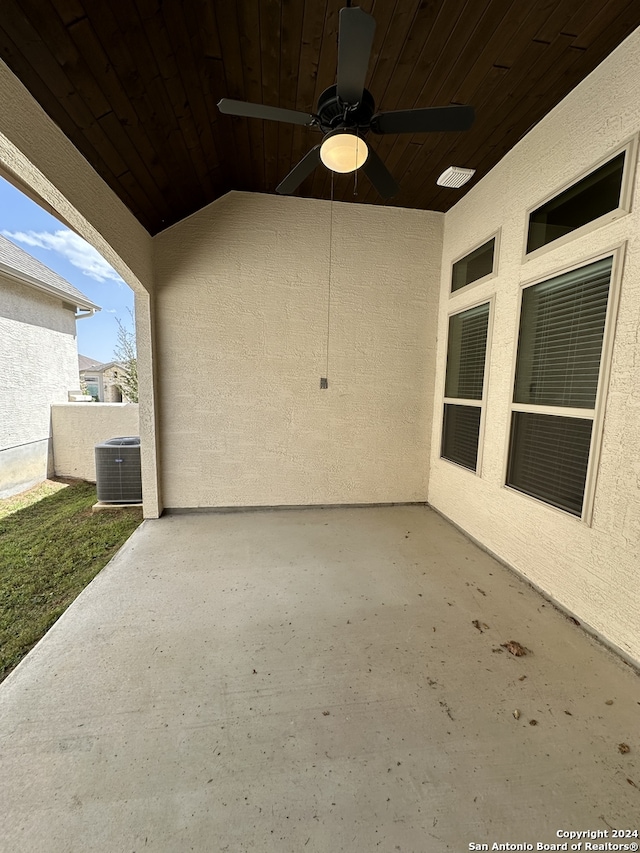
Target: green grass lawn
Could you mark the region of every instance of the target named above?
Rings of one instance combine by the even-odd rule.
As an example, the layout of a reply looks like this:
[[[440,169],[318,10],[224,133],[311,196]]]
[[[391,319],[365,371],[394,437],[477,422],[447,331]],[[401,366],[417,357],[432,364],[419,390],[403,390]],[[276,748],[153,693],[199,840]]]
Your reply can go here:
[[[0,500],[0,682],[10,672],[110,559],[142,521],[142,508],[125,508],[92,513],[91,508],[96,501],[95,485],[83,482],[64,483],[48,481],[41,485],[13,498]]]

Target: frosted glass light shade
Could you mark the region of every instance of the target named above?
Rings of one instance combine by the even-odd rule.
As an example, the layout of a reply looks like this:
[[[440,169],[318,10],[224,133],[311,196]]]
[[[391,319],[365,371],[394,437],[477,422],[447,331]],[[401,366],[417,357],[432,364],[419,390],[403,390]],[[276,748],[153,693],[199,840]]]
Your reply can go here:
[[[368,148],[364,140],[352,133],[337,133],[326,138],[320,147],[320,157],[324,165],[332,171],[340,173],[347,173],[355,171],[366,162],[368,155]]]

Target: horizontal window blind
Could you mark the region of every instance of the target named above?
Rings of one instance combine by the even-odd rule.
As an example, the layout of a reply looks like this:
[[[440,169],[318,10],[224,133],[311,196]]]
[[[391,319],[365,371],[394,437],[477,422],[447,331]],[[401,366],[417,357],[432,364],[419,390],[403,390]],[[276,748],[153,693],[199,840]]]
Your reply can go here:
[[[447,352],[441,457],[447,459],[473,471],[477,470],[479,441],[482,405],[464,405],[465,401],[482,401],[483,393],[490,304],[484,304],[458,313],[449,317]]]
[[[577,516],[582,516],[590,453],[613,264],[613,255],[581,268],[528,287],[523,291],[513,404],[507,478],[507,485]],[[519,405],[530,407],[528,411],[518,411]],[[545,407],[545,411],[536,411],[536,406]]]
[[[514,403],[593,409],[596,397],[613,258],[609,258],[525,289],[523,294],[514,395]]]
[[[445,391],[445,397],[475,400],[482,400],[489,311],[489,303],[482,305],[454,315],[449,318],[449,329]]]
[[[468,406],[453,404],[445,404],[444,414],[442,448],[441,456],[475,472],[476,472],[481,411],[479,406]]]
[[[582,513],[583,498],[588,465],[592,428],[592,420],[519,412],[512,412],[512,425],[507,484],[525,493],[578,516]]]

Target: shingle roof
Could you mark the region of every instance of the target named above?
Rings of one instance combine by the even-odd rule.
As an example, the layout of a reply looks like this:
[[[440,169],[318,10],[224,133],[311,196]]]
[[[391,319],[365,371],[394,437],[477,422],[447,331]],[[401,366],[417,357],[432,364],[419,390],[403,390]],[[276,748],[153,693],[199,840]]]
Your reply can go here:
[[[100,368],[104,365],[102,363],[83,355],[78,354],[78,363],[80,371],[89,370]]]
[[[0,273],[5,273],[22,281],[27,284],[59,296],[80,308],[101,310],[98,306],[90,300],[70,283],[2,235],[0,235]]]
[[[123,369],[124,365],[118,361],[113,361],[106,363],[98,362],[85,356],[78,354],[79,372],[90,371],[93,373],[99,373],[113,367],[117,367]]]

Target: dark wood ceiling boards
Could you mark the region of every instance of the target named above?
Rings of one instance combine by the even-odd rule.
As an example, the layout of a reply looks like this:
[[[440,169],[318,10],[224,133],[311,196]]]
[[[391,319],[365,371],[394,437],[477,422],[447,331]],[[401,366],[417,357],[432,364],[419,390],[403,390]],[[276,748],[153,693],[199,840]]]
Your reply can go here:
[[[215,103],[224,96],[313,113],[319,93],[336,81],[338,12],[346,0],[131,0],[109,3],[104,0],[2,0],[0,7],[0,56],[80,151],[152,235],[233,189],[273,193],[277,184],[319,139],[317,132],[304,127],[220,115]],[[467,103],[476,107],[476,121],[470,132],[367,137],[400,184],[400,193],[387,204],[447,211],[473,184],[459,190],[438,188],[435,179],[449,165],[473,167],[478,181],[535,124],[640,24],[639,0],[386,0],[360,0],[359,6],[374,15],[377,25],[367,82],[379,111]],[[383,201],[361,173],[355,197],[353,176],[334,178],[334,198],[379,204]],[[297,192],[305,197],[330,197],[331,175],[321,165]]]

